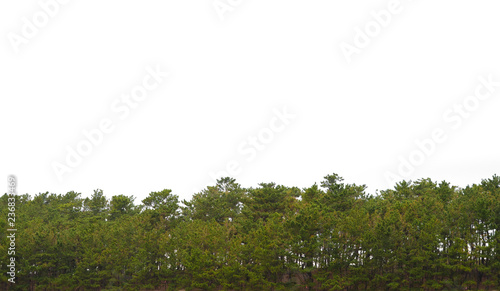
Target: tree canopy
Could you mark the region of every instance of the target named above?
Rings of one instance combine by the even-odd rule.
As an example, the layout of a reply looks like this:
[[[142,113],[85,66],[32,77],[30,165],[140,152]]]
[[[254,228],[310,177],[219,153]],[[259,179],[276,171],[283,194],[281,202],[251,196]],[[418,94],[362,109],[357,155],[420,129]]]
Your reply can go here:
[[[108,198],[98,188],[88,199],[74,191],[63,194],[40,193],[33,196],[27,194],[16,196],[16,259],[17,279],[15,284],[8,283],[5,268],[9,261],[6,217],[8,209],[8,194],[0,196],[0,238],[1,290],[288,290],[495,290],[500,284],[500,179],[497,175],[461,189],[444,181],[436,182],[429,179],[399,182],[391,189],[381,191],[376,195],[366,193],[366,185],[345,184],[336,173],[325,176],[324,180],[307,188],[288,187],[271,182],[261,183],[255,188],[245,188],[229,177],[219,179],[216,184],[194,194],[191,199],[182,201],[169,189],[151,193],[138,204],[133,196],[115,195]]]

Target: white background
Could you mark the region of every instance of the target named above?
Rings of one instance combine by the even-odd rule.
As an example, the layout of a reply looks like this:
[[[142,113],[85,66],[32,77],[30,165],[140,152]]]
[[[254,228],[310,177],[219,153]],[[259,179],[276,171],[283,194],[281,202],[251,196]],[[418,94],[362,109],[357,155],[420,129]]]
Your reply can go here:
[[[436,181],[445,180],[462,187],[499,173],[500,87],[454,130],[442,115],[476,91],[479,75],[500,81],[500,3],[496,1],[399,1],[400,13],[392,14],[389,22],[369,39],[369,44],[347,59],[341,48],[342,44],[354,45],[354,40],[374,19],[373,15],[388,9],[389,1],[338,1],[252,0],[232,1],[232,10],[218,13],[212,0],[198,1],[181,0],[117,1],[74,0],[62,5],[27,42],[16,46],[12,41],[12,35],[23,37],[23,17],[31,21],[42,9],[38,1],[0,1],[0,133],[0,178],[6,181],[9,174],[18,176],[18,194],[45,192],[63,194],[74,189],[85,197],[99,187],[107,197],[118,194],[135,195],[137,203],[153,191],[171,189],[183,199],[189,199],[193,193],[215,183],[208,173],[224,170],[231,159],[239,162],[239,173],[234,177],[245,187],[256,186],[261,182],[274,182],[288,186],[308,187],[334,172],[344,177],[347,183],[367,184],[369,193],[393,187],[383,175],[389,171],[399,175],[400,157],[407,159],[418,148],[414,140],[430,138],[434,129],[442,128],[447,136],[405,179],[431,178]],[[68,148],[85,139],[81,131],[96,128],[102,118],[114,119],[116,127],[82,162],[59,180],[52,166],[54,162],[64,163]],[[172,74],[122,121],[109,109],[114,100],[127,93],[147,75],[146,68],[158,66]],[[297,116],[250,161],[237,150],[239,145],[267,128],[276,112],[285,109]]]

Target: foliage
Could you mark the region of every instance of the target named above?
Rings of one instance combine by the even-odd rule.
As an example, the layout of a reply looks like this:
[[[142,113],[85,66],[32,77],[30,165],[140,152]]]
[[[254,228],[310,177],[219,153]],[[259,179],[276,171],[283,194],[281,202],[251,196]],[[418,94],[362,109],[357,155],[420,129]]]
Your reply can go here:
[[[7,283],[6,271],[0,274],[0,290],[84,290],[141,290],[165,287],[171,290],[339,290],[486,290],[500,286],[500,177],[495,176],[464,188],[455,187],[444,181],[439,183],[426,179],[415,181],[403,181],[377,195],[366,194],[366,185],[346,184],[338,174],[326,175],[322,182],[303,189],[262,182],[255,188],[243,188],[232,178],[224,178],[182,202],[168,189],[151,193],[136,206],[133,197],[118,195],[107,198],[100,189],[87,198],[82,198],[80,193],[23,195],[16,196],[16,267],[19,272],[16,284]],[[8,239],[4,231],[8,227],[4,218],[0,223],[0,263],[4,271],[7,264]],[[0,216],[7,217],[7,194],[0,197]]]

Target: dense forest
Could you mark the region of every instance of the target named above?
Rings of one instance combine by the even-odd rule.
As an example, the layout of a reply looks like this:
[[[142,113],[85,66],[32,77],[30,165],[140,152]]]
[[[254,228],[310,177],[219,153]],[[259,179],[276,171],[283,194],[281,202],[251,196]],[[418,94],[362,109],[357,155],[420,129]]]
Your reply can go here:
[[[426,179],[399,182],[391,189],[378,192],[374,195],[366,194],[366,185],[346,184],[338,174],[326,175],[321,183],[303,189],[262,182],[255,188],[244,188],[232,178],[220,178],[215,185],[193,195],[190,201],[181,201],[170,189],[151,193],[139,203],[132,197],[121,195],[106,197],[100,189],[84,199],[80,193],[23,195],[16,196],[16,284],[7,282],[8,247],[7,228],[8,194],[0,198],[0,240],[0,290],[299,290],[498,290],[500,285],[500,186],[500,177],[495,176],[462,189],[443,181],[439,183]]]

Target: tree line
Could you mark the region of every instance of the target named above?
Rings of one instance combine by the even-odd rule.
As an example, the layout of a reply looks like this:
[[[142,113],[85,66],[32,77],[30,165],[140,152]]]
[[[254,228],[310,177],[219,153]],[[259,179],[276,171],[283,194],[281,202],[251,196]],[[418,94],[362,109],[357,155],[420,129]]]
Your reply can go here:
[[[366,185],[347,184],[337,173],[325,176],[322,182],[303,189],[262,182],[258,187],[244,188],[232,178],[220,178],[217,183],[182,201],[169,189],[151,193],[138,204],[133,196],[116,195],[108,198],[99,189],[86,199],[80,193],[21,195],[16,196],[16,284],[7,283],[8,246],[7,229],[8,194],[0,197],[0,240],[0,290],[152,290],[156,288],[196,290],[493,290],[500,285],[500,184],[500,176],[495,176],[464,188],[452,186],[445,181],[438,183],[428,179],[398,182],[394,188],[371,195],[366,192]]]

